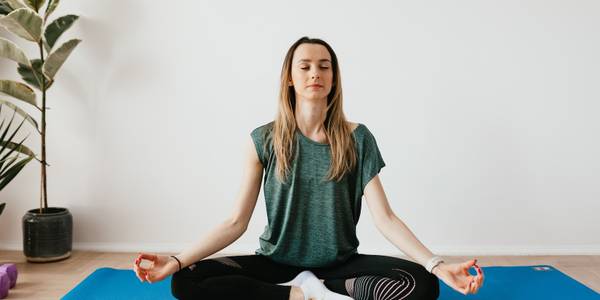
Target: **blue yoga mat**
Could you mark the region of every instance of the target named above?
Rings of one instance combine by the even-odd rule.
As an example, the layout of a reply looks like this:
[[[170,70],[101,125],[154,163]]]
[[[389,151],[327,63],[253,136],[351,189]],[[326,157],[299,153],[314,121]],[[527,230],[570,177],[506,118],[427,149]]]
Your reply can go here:
[[[484,285],[477,294],[465,296],[455,291],[440,281],[440,300],[469,299],[504,300],[525,300],[540,299],[549,300],[553,299],[568,300],[600,300],[599,294],[551,266],[545,265],[537,266],[504,266],[482,267],[485,277]],[[137,278],[132,270],[123,270],[108,268],[100,268],[95,271],[62,298],[66,300],[81,299],[176,299],[171,295],[170,288],[171,276],[157,283],[150,284],[146,282],[142,283]]]
[[[127,269],[99,268],[92,273],[67,294],[61,298],[65,300],[98,299],[141,299],[147,300],[160,299],[176,299],[171,294],[171,281],[172,275],[163,280],[155,283],[141,282],[136,276],[133,270]]]
[[[600,294],[582,284],[565,274],[551,266],[547,265],[538,265],[534,266],[502,266],[482,267],[484,275],[484,286],[480,288],[477,294],[471,295],[463,295],[446,285],[440,280],[440,300],[471,299],[502,300],[500,299],[523,300],[529,299],[558,300],[600,300]],[[475,271],[470,273],[475,275]]]

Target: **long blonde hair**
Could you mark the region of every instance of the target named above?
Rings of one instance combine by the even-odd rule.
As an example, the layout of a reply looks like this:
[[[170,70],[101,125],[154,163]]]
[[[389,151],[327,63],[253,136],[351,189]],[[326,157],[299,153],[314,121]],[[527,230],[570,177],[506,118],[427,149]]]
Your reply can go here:
[[[291,165],[291,161],[295,158],[295,134],[297,127],[294,111],[296,102],[294,87],[288,84],[291,80],[291,71],[293,55],[299,45],[306,43],[323,45],[329,51],[332,61],[332,69],[333,73],[332,88],[327,98],[327,112],[324,124],[325,131],[331,152],[331,162],[326,180],[333,180],[338,181],[343,179],[344,175],[352,171],[356,164],[357,156],[350,126],[345,117],[343,110],[342,88],[339,67],[337,57],[331,46],[321,39],[302,37],[291,46],[286,55],[282,66],[280,88],[278,103],[278,110],[271,135],[275,155],[277,159],[276,172],[277,177],[281,183],[286,179]]]

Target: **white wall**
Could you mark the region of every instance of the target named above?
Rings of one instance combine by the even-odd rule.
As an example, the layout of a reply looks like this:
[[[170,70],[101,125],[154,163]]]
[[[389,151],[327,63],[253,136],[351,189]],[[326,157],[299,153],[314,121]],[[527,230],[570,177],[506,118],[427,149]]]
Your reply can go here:
[[[55,16],[72,13],[82,16],[61,41],[77,36],[84,40],[64,65],[49,96],[48,143],[50,205],[68,207],[74,216],[74,248],[110,251],[179,251],[196,241],[230,214],[241,180],[242,150],[252,129],[271,120],[275,113],[279,71],[286,51],[295,40],[304,35],[323,38],[333,46],[341,62],[346,114],[350,120],[366,124],[376,137],[387,165],[380,174],[394,211],[431,250],[439,254],[599,254],[600,168],[600,103],[600,34],[600,1],[372,1],[368,4],[348,1],[325,2],[239,1],[235,3],[212,1],[85,1],[63,1]],[[32,164],[0,194],[7,207],[0,219],[0,249],[22,249],[21,216],[39,202],[39,165]],[[377,231],[365,205],[358,228],[361,253],[401,254]],[[262,192],[248,232],[223,252],[253,252],[267,219]],[[5,60],[0,61],[1,78],[16,78],[13,64]],[[35,134],[28,145],[39,150]],[[26,48],[33,57],[36,49]]]

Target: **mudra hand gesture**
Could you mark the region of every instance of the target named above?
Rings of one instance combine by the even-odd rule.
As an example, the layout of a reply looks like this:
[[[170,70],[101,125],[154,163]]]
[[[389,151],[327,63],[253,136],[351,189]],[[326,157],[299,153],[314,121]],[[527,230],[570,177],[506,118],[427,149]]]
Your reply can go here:
[[[177,264],[172,260],[171,261],[169,256],[144,253],[140,253],[134,263],[133,268],[136,275],[141,282],[148,281],[146,282],[152,283],[160,281],[164,279],[170,275],[176,272],[178,268]],[[139,264],[141,264],[142,260],[148,260],[152,263],[147,267],[143,267]]]
[[[453,289],[465,295],[470,294],[475,294],[483,284],[484,276],[483,271],[476,264],[477,260],[476,259],[461,263],[442,263],[433,269],[433,273],[440,279]],[[477,274],[475,277],[468,272],[472,266],[476,269]]]

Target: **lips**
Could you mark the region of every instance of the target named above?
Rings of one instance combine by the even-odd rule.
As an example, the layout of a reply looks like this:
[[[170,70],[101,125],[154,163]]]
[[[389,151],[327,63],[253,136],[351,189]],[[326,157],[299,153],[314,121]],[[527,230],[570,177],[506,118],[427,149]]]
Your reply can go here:
[[[321,88],[322,86],[323,85],[313,84],[315,85],[310,85],[307,87],[311,88],[312,87],[317,88]]]

